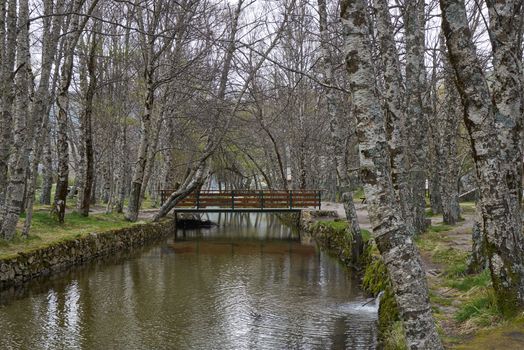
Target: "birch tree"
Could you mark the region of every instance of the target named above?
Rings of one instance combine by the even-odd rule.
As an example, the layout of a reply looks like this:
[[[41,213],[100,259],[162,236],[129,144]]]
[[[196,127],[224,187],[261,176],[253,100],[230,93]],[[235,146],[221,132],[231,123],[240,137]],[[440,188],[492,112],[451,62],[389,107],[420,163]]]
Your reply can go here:
[[[366,4],[364,0],[344,0],[341,4],[341,17],[344,25],[346,61],[354,112],[358,121],[357,131],[361,165],[361,174],[368,205],[368,210],[376,243],[386,266],[392,285],[401,318],[403,322],[409,349],[441,349],[442,347],[431,311],[427,284],[419,254],[402,217],[401,209],[397,201],[390,173],[391,169],[386,133],[384,127],[384,116],[377,90],[371,55]]]
[[[493,52],[494,82],[491,90],[478,58],[467,19],[464,0],[441,0],[442,27],[446,40],[450,62],[453,67],[457,85],[465,110],[464,119],[472,145],[472,151],[479,183],[479,205],[482,216],[481,228],[493,284],[500,309],[507,314],[513,314],[524,306],[524,263],[522,253],[524,246],[522,231],[522,219],[520,211],[521,166],[514,166],[522,163],[522,122],[523,114],[522,81],[522,53],[521,49],[523,12],[522,1],[512,1],[486,2],[490,19],[489,32]]]
[[[74,51],[76,47],[80,36],[91,14],[97,5],[98,0],[92,0],[85,14],[82,15],[82,10],[85,0],[73,0],[71,7],[72,12],[70,21],[64,41],[63,59],[60,76],[57,95],[57,105],[58,109],[57,124],[57,129],[58,177],[53,206],[52,211],[56,216],[60,223],[64,222],[69,179],[69,149],[67,131],[68,133],[69,105],[69,89],[71,82],[73,71]]]
[[[3,127],[0,133],[0,216],[4,205],[5,195],[5,189],[7,188],[8,174],[8,162],[11,151],[10,145],[12,138],[12,112],[14,97],[14,84],[15,60],[17,36],[17,0],[2,0],[0,3],[0,18],[1,22],[0,31],[0,49],[2,57],[0,71],[0,82],[1,86],[0,93],[0,121]]]
[[[94,174],[94,157],[93,140],[92,123],[93,101],[97,85],[97,49],[99,45],[99,39],[97,33],[99,26],[93,24],[93,30],[88,41],[88,51],[84,62],[84,67],[81,76],[81,88],[83,92],[84,102],[83,110],[80,117],[80,148],[81,165],[80,170],[79,193],[77,203],[77,209],[82,216],[88,216],[90,205]]]
[[[172,44],[176,34],[175,28],[169,26],[166,15],[169,14],[166,7],[168,5],[162,1],[153,1],[153,8],[150,14],[146,8],[145,13],[139,6],[137,9],[137,22],[141,32],[140,37],[140,46],[144,62],[143,77],[145,88],[143,110],[140,118],[141,128],[141,133],[138,154],[138,158],[133,168],[133,174],[129,204],[126,210],[125,216],[128,221],[137,221],[140,205],[140,200],[148,157],[152,141],[152,129],[151,120],[154,106],[156,89],[162,84],[158,75],[159,62],[163,58],[163,54]],[[163,27],[168,24],[167,28]]]
[[[450,225],[456,224],[460,218],[460,212],[458,186],[458,178],[459,174],[457,142],[459,125],[459,118],[463,114],[463,110],[458,93],[455,86],[454,76],[446,56],[447,54],[445,50],[442,51],[444,76],[443,86],[444,96],[438,114],[439,123],[437,123],[438,129],[437,134],[439,138],[438,147],[439,147],[440,167],[435,169],[440,178],[440,182],[442,202],[442,206],[443,222]]]
[[[345,191],[342,196],[346,217],[351,226],[353,234],[357,237],[361,237],[360,227],[351,191],[347,192],[351,187],[346,158],[347,158],[347,141],[343,139],[343,135],[341,132],[342,127],[339,123],[340,115],[344,113],[339,106],[344,102],[337,98],[335,88],[326,88],[325,94],[327,106],[327,116],[329,119],[331,136],[333,143],[333,154],[335,162],[335,166],[341,186]],[[328,86],[335,84],[333,77],[333,62],[330,60],[332,55],[329,46],[331,41],[329,32],[327,8],[325,0],[318,0],[321,56],[323,60],[324,69],[323,70],[323,82]]]
[[[425,46],[424,39],[425,27],[424,14],[425,0],[414,0],[406,2],[403,16],[405,29],[406,53],[406,76],[405,80],[406,86],[406,131],[407,145],[406,152],[408,156],[409,172],[409,184],[410,194],[408,205],[410,214],[406,217],[408,228],[414,235],[424,232],[426,228],[425,205],[425,188],[426,184],[425,167],[427,156],[425,135],[427,127],[427,121],[424,108],[423,93],[425,86],[424,52]]]
[[[58,0],[55,5],[52,0],[44,0],[43,36],[40,73],[38,85],[34,95],[34,99],[30,113],[32,114],[34,131],[29,132],[30,139],[27,142],[26,153],[31,156],[31,163],[28,170],[29,175],[27,180],[26,189],[25,211],[26,215],[23,231],[23,236],[28,236],[32,220],[33,206],[35,199],[35,193],[38,174],[38,165],[41,159],[44,147],[44,144],[48,142],[48,134],[49,114],[50,108],[54,94],[54,87],[51,83],[51,78],[56,81],[57,74],[52,78],[52,68],[59,56],[56,52],[62,27],[63,17],[60,15],[63,13],[64,1]]]
[[[5,201],[4,210],[0,231],[0,237],[8,240],[12,239],[15,234],[18,221],[23,203],[26,174],[29,158],[26,149],[28,143],[32,142],[31,133],[34,127],[34,120],[29,112],[27,96],[32,97],[31,65],[29,49],[29,7],[28,0],[21,0],[19,4],[19,21],[20,25],[18,31],[16,63],[17,67],[15,90],[16,94],[13,137],[14,160],[11,166]]]
[[[386,128],[391,164],[391,170],[392,180],[396,195],[401,207],[403,217],[406,223],[411,222],[412,215],[409,204],[410,194],[406,169],[406,158],[405,153],[406,145],[405,141],[406,133],[405,129],[406,125],[406,113],[404,97],[404,86],[398,52],[393,34],[394,30],[391,20],[387,0],[375,0],[374,3],[376,20],[377,42],[383,66],[385,108],[386,118]]]
[[[245,0],[239,0],[234,10],[231,14],[231,24],[228,31],[227,42],[223,55],[224,58],[219,77],[218,88],[215,94],[218,107],[214,113],[214,126],[211,132],[207,133],[204,147],[193,167],[190,170],[180,187],[170,195],[154,217],[154,220],[158,220],[166,215],[173,209],[176,204],[194,190],[201,187],[206,179],[209,175],[210,164],[208,161],[220,146],[230,125],[233,118],[241,105],[242,99],[256,75],[272,51],[280,40],[283,32],[288,22],[290,11],[294,8],[295,0],[290,1],[284,8],[283,18],[274,36],[266,49],[261,53],[260,57],[254,66],[248,73],[234,101],[233,106],[229,107],[226,99],[228,80],[231,73],[234,56],[237,49],[237,35],[239,35],[239,22]]]

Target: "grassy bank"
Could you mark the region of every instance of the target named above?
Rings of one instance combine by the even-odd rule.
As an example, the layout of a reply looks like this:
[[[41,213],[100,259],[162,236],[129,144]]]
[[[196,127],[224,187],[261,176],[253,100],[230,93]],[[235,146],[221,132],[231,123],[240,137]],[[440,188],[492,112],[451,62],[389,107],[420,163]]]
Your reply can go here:
[[[441,224],[432,226],[428,232],[417,239],[417,243],[426,266],[430,291],[430,298],[433,309],[444,343],[450,348],[465,349],[487,348],[492,349],[507,349],[508,344],[515,344],[516,340],[521,348],[524,344],[524,319],[521,315],[511,319],[505,319],[497,306],[489,271],[484,271],[477,274],[467,274],[469,251],[461,248],[457,238],[459,234],[457,228],[460,224],[454,227]]]
[[[124,220],[123,214],[93,214],[88,217],[83,217],[76,213],[70,213],[66,214],[64,223],[60,224],[49,214],[49,210],[41,209],[34,212],[30,234],[27,239],[20,237],[19,231],[12,241],[6,241],[0,240],[0,259],[14,256],[19,252],[26,252],[45,247],[58,242],[66,240],[75,239],[94,232],[103,232],[109,230],[132,226],[137,223],[131,223]],[[23,226],[24,216],[22,216],[19,223],[18,232]]]
[[[524,313],[510,319],[504,317],[497,307],[489,271],[485,271],[475,274],[469,274],[467,270],[471,246],[471,228],[475,210],[475,203],[462,203],[461,207],[464,220],[453,226],[443,224],[441,216],[428,211],[433,223],[424,234],[420,235],[416,240],[427,275],[431,304],[439,332],[446,348],[457,349],[509,349],[524,348]],[[385,291],[379,312],[380,340],[384,349],[406,349],[402,325],[399,319],[397,309],[385,267],[374,244],[370,241],[363,262],[364,270],[362,284],[364,290],[375,296],[381,291]],[[328,227],[332,236],[330,240],[336,243],[342,232],[347,231],[347,223],[340,221],[317,222],[320,227]],[[365,232],[365,236],[369,239],[369,232]]]

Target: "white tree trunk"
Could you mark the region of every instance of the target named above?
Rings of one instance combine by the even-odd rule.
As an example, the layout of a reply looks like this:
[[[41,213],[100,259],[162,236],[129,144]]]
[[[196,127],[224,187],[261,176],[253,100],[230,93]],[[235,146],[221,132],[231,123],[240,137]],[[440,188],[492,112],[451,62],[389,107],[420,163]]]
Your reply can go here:
[[[372,62],[367,17],[367,7],[364,0],[346,0],[341,3],[341,15],[344,26],[346,62],[354,109],[358,122],[357,133],[359,140],[361,175],[368,204],[368,210],[373,229],[374,237],[387,269],[406,334],[409,349],[441,349],[442,347],[432,315],[429,300],[428,288],[419,254],[409,232],[407,231],[395,193],[392,181],[387,139],[384,127],[384,115],[376,88]]]
[[[406,170],[405,143],[406,131],[405,133],[406,119],[404,100],[403,94],[404,90],[403,82],[398,54],[394,37],[394,30],[391,20],[387,0],[375,0],[374,3],[377,24],[376,22],[377,39],[384,69],[384,81],[385,89],[384,93],[386,110],[386,127],[391,163],[392,180],[398,200],[401,206],[403,217],[407,223],[413,222],[412,215],[409,204],[410,195]],[[408,224],[408,230],[413,232],[413,230]]]
[[[497,11],[501,21],[490,22],[491,35],[494,40],[494,65],[495,69],[494,86],[491,93],[477,56],[466,16],[464,0],[440,0],[443,17],[442,26],[445,35],[451,63],[454,69],[457,85],[465,110],[464,119],[472,144],[472,150],[479,182],[479,204],[482,215],[481,231],[484,237],[491,275],[499,306],[504,313],[514,314],[524,306],[524,263],[522,254],[524,247],[520,206],[520,194],[515,192],[521,181],[514,178],[516,166],[512,161],[518,151],[520,140],[515,140],[514,136],[522,134],[522,89],[520,77],[513,74],[519,63],[502,54],[510,56],[519,52],[518,45],[522,36],[518,32],[523,17],[521,1],[503,1],[497,4]]]
[[[3,25],[0,34],[3,45],[1,48],[3,52],[0,67],[0,122],[2,126],[0,133],[0,222],[3,212],[3,207],[5,199],[5,191],[7,187],[8,175],[8,163],[11,152],[12,141],[13,119],[12,113],[14,97],[14,89],[13,74],[15,61],[17,30],[17,0],[3,0],[1,4],[3,8],[1,8],[2,12],[0,16],[3,22],[5,13],[5,32]]]
[[[28,145],[32,145],[32,139],[34,127],[34,120],[29,111],[27,97],[32,98],[31,79],[31,65],[29,49],[29,9],[28,0],[21,0],[19,4],[19,21],[24,24],[19,27],[17,43],[17,58],[16,63],[19,68],[16,77],[16,86],[15,90],[16,98],[16,109],[14,115],[13,146],[14,152],[6,194],[3,219],[0,230],[0,237],[9,240],[13,238],[16,232],[16,228],[20,215],[24,200],[26,178],[29,161]]]
[[[405,28],[406,46],[406,116],[406,129],[407,149],[409,168],[409,178],[410,197],[408,202],[410,214],[406,217],[409,229],[415,234],[420,234],[426,230],[425,204],[425,196],[427,152],[427,141],[425,137],[427,129],[427,121],[424,108],[423,93],[425,85],[424,52],[425,47],[424,42],[424,10],[425,0],[413,0],[405,3],[405,11],[403,15]]]

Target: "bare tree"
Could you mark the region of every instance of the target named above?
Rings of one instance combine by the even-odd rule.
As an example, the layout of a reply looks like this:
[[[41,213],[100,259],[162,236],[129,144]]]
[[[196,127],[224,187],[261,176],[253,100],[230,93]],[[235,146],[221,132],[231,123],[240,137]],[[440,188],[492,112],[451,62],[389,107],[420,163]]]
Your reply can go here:
[[[523,10],[521,1],[486,2],[490,18],[489,33],[493,51],[494,81],[491,91],[476,53],[467,19],[464,0],[440,0],[443,18],[442,26],[446,39],[450,62],[454,69],[458,89],[465,109],[464,120],[470,137],[479,185],[479,204],[482,216],[481,231],[484,238],[493,284],[500,309],[505,313],[512,314],[524,306],[524,263],[521,258],[524,245],[522,233],[522,220],[520,209],[521,167],[514,164],[521,164],[522,158],[521,150],[523,109],[521,63],[522,54],[521,49]]]
[[[69,89],[71,82],[73,71],[74,52],[81,34],[91,14],[97,5],[98,0],[92,0],[85,14],[81,14],[85,0],[74,0],[71,9],[72,12],[70,21],[64,41],[63,59],[60,76],[60,81],[58,86],[57,99],[58,112],[57,123],[57,130],[58,138],[57,142],[58,164],[58,178],[52,211],[57,217],[59,222],[64,222],[67,194],[68,194],[69,166],[68,126],[69,112]]]
[[[26,150],[27,144],[32,142],[31,132],[34,126],[34,120],[29,112],[26,96],[32,96],[31,81],[32,76],[31,69],[29,47],[29,9],[28,0],[21,0],[19,4],[19,25],[17,44],[17,56],[16,63],[17,67],[15,91],[16,91],[16,97],[14,119],[13,141],[14,151],[14,159],[13,163],[10,167],[10,174],[6,194],[3,217],[0,230],[0,237],[9,240],[15,235],[15,231],[23,204],[26,175],[29,159]]]
[[[376,88],[371,55],[366,3],[362,0],[348,0],[341,3],[341,15],[345,30],[346,63],[350,82],[350,88],[354,109],[358,122],[357,132],[359,143],[361,166],[361,175],[368,204],[368,209],[376,243],[386,266],[392,285],[401,318],[404,323],[408,347],[412,349],[442,349],[441,343],[430,308],[428,288],[419,254],[402,217],[401,209],[396,199],[393,183],[390,174],[391,170],[386,133],[384,127],[384,116]]]

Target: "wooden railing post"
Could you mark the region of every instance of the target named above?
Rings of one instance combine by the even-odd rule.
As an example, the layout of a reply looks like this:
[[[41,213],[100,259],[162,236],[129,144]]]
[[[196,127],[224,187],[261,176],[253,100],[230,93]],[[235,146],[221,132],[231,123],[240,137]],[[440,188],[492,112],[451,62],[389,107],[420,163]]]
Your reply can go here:
[[[234,211],[235,208],[235,197],[234,190],[232,190],[231,193],[231,206]]]
[[[289,190],[289,208],[292,209],[293,203],[292,194],[292,190]]]
[[[319,189],[318,194],[318,208],[320,211],[321,207],[321,192]]]

